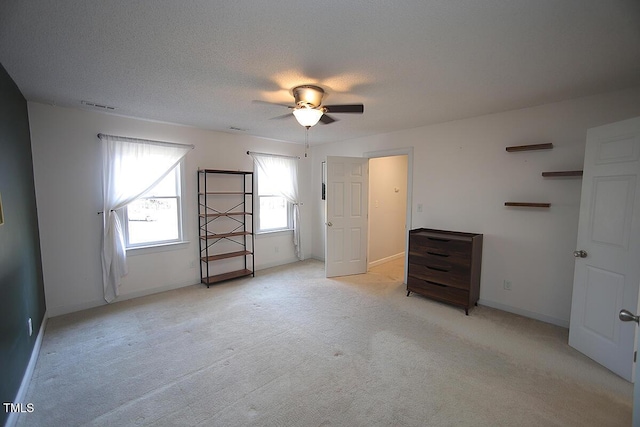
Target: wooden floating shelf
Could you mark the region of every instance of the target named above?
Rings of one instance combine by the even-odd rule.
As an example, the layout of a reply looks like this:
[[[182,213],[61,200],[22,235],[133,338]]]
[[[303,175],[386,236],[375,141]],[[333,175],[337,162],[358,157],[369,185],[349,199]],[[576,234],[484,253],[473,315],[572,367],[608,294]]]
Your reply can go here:
[[[554,144],[550,143],[545,143],[543,144],[536,144],[530,145],[514,146],[506,147],[506,151],[509,152],[529,151],[538,150],[552,149]]]
[[[527,207],[544,208],[548,208],[550,207],[550,203],[541,203],[519,202],[505,202],[504,206],[509,207]]]
[[[545,177],[583,177],[583,173],[582,169],[577,171],[568,171],[546,172],[542,172],[542,176]]]

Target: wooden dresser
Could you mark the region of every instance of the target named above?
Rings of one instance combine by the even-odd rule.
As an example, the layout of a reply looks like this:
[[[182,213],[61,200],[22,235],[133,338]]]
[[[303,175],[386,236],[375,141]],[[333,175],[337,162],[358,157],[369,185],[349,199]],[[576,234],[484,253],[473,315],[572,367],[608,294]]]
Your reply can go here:
[[[479,297],[483,234],[478,234],[420,228],[409,231],[409,262],[407,284],[407,296],[414,292],[429,298],[464,308],[467,316],[469,308],[477,304]]]

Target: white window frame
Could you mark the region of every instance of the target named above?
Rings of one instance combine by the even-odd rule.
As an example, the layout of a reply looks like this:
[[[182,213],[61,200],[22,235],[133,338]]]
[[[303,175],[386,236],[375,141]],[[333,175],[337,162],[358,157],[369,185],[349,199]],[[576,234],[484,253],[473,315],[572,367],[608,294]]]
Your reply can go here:
[[[188,243],[184,237],[184,229],[183,216],[184,204],[185,174],[184,159],[178,163],[174,169],[178,169],[178,173],[175,174],[176,180],[176,196],[166,196],[148,197],[144,195],[135,200],[148,199],[176,199],[177,203],[177,208],[178,236],[176,239],[162,240],[158,240],[150,242],[138,243],[130,243],[129,223],[128,214],[128,205],[118,211],[123,227],[123,231],[125,239],[125,244],[127,251],[149,248],[161,248],[184,243]]]
[[[288,231],[293,231],[293,204],[282,196],[278,194],[260,194],[260,185],[259,172],[255,173],[256,186],[257,190],[256,195],[256,207],[255,207],[257,214],[256,234],[264,234]],[[261,215],[260,208],[261,204],[260,201],[261,197],[275,197],[279,198],[284,199],[286,204],[287,220],[287,224],[285,227],[277,228],[261,229]]]

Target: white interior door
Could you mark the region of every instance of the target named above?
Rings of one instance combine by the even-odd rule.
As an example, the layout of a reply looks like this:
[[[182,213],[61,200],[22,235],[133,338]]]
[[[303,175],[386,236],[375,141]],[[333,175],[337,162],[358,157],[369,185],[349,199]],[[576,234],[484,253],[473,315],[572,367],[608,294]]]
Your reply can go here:
[[[632,381],[635,332],[634,325],[618,321],[619,311],[625,307],[636,307],[638,302],[638,287],[640,283],[640,195],[638,179],[640,172],[640,117],[591,129],[587,133],[587,137],[576,254],[569,338],[570,345],[627,380]]]
[[[326,224],[325,255],[326,277],[331,277],[363,273],[367,272],[368,192],[368,159],[364,158],[339,157],[328,156],[326,164],[327,169],[326,186]]]

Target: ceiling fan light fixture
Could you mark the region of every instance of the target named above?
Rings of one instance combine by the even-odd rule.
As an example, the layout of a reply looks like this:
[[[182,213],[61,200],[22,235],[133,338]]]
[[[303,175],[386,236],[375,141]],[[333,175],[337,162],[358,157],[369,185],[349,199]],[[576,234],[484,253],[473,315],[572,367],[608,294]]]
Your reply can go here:
[[[322,110],[311,108],[299,108],[292,111],[294,115],[299,124],[305,127],[311,127],[318,123],[323,114]]]

